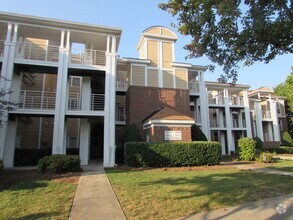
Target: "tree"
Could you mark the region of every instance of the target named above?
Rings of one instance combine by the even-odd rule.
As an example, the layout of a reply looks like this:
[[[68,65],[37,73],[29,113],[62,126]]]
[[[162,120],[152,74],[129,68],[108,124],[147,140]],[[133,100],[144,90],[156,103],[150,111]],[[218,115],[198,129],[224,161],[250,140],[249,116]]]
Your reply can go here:
[[[205,135],[199,127],[195,124],[194,123],[191,127],[191,137],[192,141],[208,141]]]
[[[184,35],[190,35],[192,38],[191,42],[184,47],[189,51],[188,58],[196,58],[205,55],[213,62],[218,64],[222,67],[225,74],[221,75],[219,80],[225,82],[232,78],[233,83],[237,81],[238,68],[241,63],[248,66],[256,62],[263,62],[268,63],[278,55],[289,53],[293,53],[293,0],[224,0],[220,1],[212,0],[169,0],[168,2],[159,4],[160,8],[177,17],[178,25],[175,25],[180,33]],[[211,64],[210,71],[214,68]]]
[[[274,88],[275,95],[276,94],[280,96],[285,96],[286,98],[286,110],[288,123],[289,127],[289,131],[292,136],[293,132],[293,66],[291,72],[289,75],[285,81],[285,82],[278,85]]]

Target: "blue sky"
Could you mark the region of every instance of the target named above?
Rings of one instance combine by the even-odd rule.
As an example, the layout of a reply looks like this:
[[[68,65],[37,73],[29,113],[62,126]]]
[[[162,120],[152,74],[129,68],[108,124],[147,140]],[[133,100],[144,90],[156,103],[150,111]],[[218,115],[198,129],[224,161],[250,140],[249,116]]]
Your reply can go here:
[[[207,65],[212,63],[205,57],[196,59],[184,60],[188,52],[181,48],[188,43],[188,37],[180,35],[176,30],[171,27],[172,22],[176,23],[176,19],[171,16],[157,7],[160,2],[166,2],[166,0],[84,0],[82,1],[68,0],[0,0],[0,10],[10,12],[67,20],[122,28],[123,31],[118,53],[122,57],[138,57],[138,53],[136,50],[136,45],[143,30],[151,26],[160,25],[165,26],[173,30],[179,37],[175,45],[176,55],[176,61],[181,62],[187,62],[198,65]],[[290,72],[293,65],[293,54],[279,56],[268,64],[255,64],[249,67],[240,67],[239,72],[238,83],[251,85],[251,90],[264,85],[273,87],[284,81]],[[213,72],[206,72],[205,77],[206,80],[216,80],[222,72],[220,66]]]

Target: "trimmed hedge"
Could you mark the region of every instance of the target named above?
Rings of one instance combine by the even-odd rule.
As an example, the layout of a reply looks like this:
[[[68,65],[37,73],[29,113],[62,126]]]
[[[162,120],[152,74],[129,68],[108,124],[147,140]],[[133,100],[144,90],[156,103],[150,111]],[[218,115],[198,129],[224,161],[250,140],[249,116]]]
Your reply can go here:
[[[278,148],[272,148],[266,149],[264,150],[272,153],[281,154],[293,154],[293,147],[280,147]]]
[[[50,172],[57,173],[61,173],[72,172],[81,171],[80,163],[80,159],[79,156],[73,155],[54,155],[50,156],[47,156],[39,160],[38,165],[38,170],[41,172],[52,171]]]
[[[259,137],[255,137],[252,139],[256,141],[256,147],[255,145],[256,149],[262,149],[263,147],[263,142]]]
[[[255,159],[256,149],[256,141],[254,139],[247,137],[243,137],[245,138],[241,138],[238,140],[239,156],[241,160],[245,160],[252,161]]]
[[[180,142],[172,143],[158,143],[136,142],[130,142],[125,144],[125,162],[128,166],[133,167],[168,167],[189,166],[212,165],[220,164],[221,154],[221,147],[220,143],[216,142],[205,142],[201,141],[199,142],[192,142],[184,143]]]

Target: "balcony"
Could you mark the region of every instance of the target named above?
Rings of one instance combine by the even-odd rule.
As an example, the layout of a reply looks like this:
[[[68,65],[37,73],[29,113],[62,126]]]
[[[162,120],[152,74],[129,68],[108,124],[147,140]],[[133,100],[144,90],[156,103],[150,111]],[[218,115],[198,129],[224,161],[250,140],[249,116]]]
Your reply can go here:
[[[262,119],[269,119],[270,121],[271,117],[271,112],[269,111],[262,111]]]
[[[116,109],[115,120],[116,118],[116,123],[119,124],[126,124],[126,111],[124,107],[117,107]]]
[[[15,58],[18,59],[22,59],[34,61],[57,62],[59,61],[59,47],[57,46],[51,45],[47,45],[31,43],[24,43],[18,42],[20,43],[17,43]]]
[[[222,96],[218,96],[214,97],[209,96],[208,100],[209,104],[214,105],[223,105],[224,104],[224,100]]]
[[[244,101],[243,97],[235,96],[233,96],[229,98],[229,101],[230,105],[244,106]]]
[[[197,83],[189,83],[189,88],[190,94],[199,94],[199,84]]]
[[[246,123],[244,119],[242,120],[236,119],[232,119],[232,122],[233,128],[246,128]]]
[[[56,96],[56,92],[41,91],[37,91],[21,90],[19,93],[18,110],[24,110],[22,109],[31,110],[54,110],[55,108]],[[90,94],[70,93],[68,96],[67,111],[104,111],[105,98],[104,94]]]
[[[119,91],[127,91],[127,82],[125,81],[116,81],[116,90]]]
[[[1,59],[4,55],[4,40],[0,40],[0,57]]]
[[[195,121],[196,124],[201,124],[201,121],[200,112],[197,113],[196,111],[192,110],[191,111],[191,116]]]
[[[71,64],[88,65],[101,66],[105,66],[106,64],[106,60],[105,51],[88,49],[80,49],[72,48],[70,52],[70,56],[69,63]]]
[[[210,127],[213,128],[226,128],[226,120],[224,116],[222,123],[219,119],[214,118],[210,118]]]

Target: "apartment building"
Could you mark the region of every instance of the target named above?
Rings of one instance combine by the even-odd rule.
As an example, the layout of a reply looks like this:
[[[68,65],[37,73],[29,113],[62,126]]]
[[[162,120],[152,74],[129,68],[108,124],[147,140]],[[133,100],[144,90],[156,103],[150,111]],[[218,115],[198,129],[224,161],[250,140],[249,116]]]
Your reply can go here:
[[[208,82],[204,80],[205,66],[176,62],[174,44],[178,38],[176,34],[167,28],[159,26],[151,27],[143,31],[137,46],[139,58],[119,57],[117,51],[120,41],[122,29],[116,28],[0,12],[0,48],[1,88],[13,91],[4,98],[17,103],[16,108],[2,115],[2,121],[6,121],[0,129],[0,159],[3,159],[6,167],[14,166],[16,152],[27,149],[47,150],[48,154],[67,154],[74,153],[80,156],[82,165],[88,164],[90,160],[102,159],[105,167],[112,167],[115,163],[115,149],[120,146],[127,126],[134,124],[138,126],[145,141],[191,141],[190,126],[195,123],[200,127],[209,140],[219,141],[222,146],[222,154],[229,154],[235,150],[236,142],[240,137],[250,137],[257,136],[269,143],[280,144],[280,131],[286,130],[286,121],[284,117],[284,97],[274,97],[272,91],[268,94],[262,90],[249,91],[249,85],[235,85],[216,82]],[[270,111],[270,120],[261,116],[264,111]],[[261,104],[266,101],[269,94],[270,109]]]

